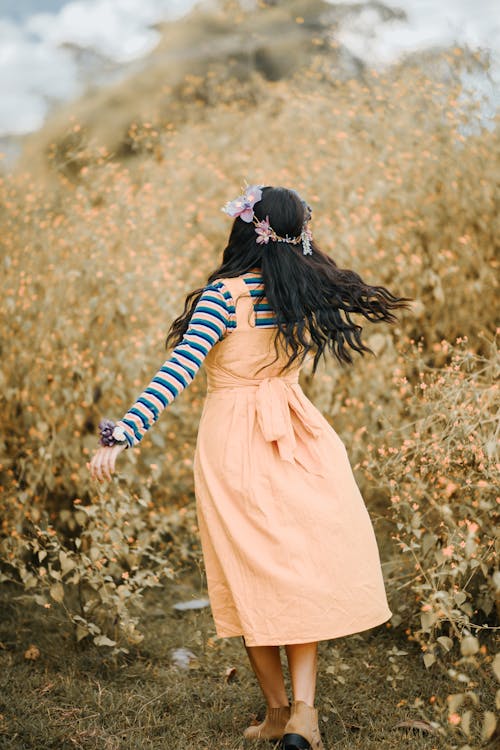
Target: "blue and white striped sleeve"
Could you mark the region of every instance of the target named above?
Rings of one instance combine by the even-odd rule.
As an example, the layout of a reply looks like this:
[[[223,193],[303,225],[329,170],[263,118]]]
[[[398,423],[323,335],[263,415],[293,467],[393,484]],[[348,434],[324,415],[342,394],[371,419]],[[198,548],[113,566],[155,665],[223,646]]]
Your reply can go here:
[[[122,428],[127,442],[127,448],[138,445],[147,431],[158,419],[163,410],[191,383],[211,348],[221,340],[227,329],[234,326],[234,321],[231,315],[234,306],[230,294],[221,282],[215,281],[205,287],[194,309],[188,328],[180,341],[133,405],[121,420],[117,421],[116,425]]]

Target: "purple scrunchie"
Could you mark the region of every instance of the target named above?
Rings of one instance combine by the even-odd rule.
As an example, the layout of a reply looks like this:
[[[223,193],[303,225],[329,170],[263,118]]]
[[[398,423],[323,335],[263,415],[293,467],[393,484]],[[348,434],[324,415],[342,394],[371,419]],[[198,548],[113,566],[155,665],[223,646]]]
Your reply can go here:
[[[100,445],[107,447],[111,447],[117,444],[125,444],[128,449],[128,443],[126,439],[122,440],[118,440],[113,436],[113,432],[117,424],[111,420],[107,419],[103,419],[99,424],[100,435],[100,439],[99,441]]]

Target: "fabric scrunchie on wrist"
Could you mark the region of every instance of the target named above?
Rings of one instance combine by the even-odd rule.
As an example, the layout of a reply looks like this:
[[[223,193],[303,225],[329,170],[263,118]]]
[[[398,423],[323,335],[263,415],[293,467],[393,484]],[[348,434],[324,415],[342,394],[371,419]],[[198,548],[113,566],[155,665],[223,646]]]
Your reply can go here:
[[[127,442],[123,428],[116,425],[114,421],[108,419],[104,419],[99,423],[100,437],[99,442],[101,446],[110,447],[117,445],[123,445],[127,448],[129,447],[128,440]]]

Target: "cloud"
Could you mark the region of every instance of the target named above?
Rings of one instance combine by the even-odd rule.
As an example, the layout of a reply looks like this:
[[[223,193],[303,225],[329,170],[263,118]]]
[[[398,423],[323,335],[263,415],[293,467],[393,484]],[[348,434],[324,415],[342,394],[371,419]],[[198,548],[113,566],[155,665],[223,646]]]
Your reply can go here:
[[[25,134],[41,127],[51,105],[55,102],[69,100],[81,94],[85,86],[85,69],[74,48],[90,50],[97,55],[118,64],[126,64],[145,55],[153,49],[160,36],[152,26],[160,20],[178,17],[191,8],[195,0],[88,0],[84,2],[76,0],[68,3],[58,13],[34,13],[19,24],[0,18],[0,136]]]

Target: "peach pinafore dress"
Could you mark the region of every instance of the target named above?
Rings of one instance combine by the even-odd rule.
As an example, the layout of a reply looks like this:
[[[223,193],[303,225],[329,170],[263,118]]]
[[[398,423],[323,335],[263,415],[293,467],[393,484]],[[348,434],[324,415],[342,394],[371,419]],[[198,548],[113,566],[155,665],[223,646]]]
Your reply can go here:
[[[193,465],[198,525],[213,619],[218,637],[244,636],[248,646],[292,644],[326,640],[362,631],[387,621],[392,615],[387,602],[376,539],[367,509],[353,475],[346,449],[336,432],[308,398],[298,382],[299,368],[277,375],[286,358],[281,349],[277,362],[273,343],[276,328],[255,327],[253,302],[243,278],[222,279],[236,306],[236,327],[212,348],[204,360],[207,377],[207,391],[199,426]]]

